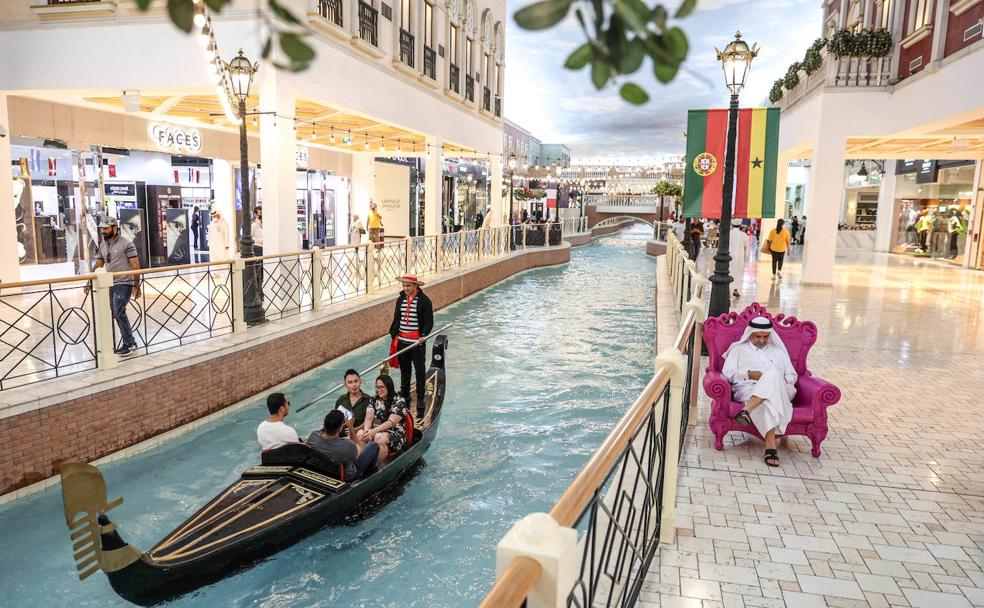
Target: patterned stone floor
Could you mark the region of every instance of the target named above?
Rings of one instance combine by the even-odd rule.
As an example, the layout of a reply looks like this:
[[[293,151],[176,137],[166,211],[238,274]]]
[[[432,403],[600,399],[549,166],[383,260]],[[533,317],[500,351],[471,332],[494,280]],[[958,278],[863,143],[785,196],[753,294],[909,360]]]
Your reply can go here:
[[[648,574],[639,605],[647,607],[876,607],[955,608],[984,605],[984,373],[984,274],[898,256],[860,252],[839,254],[834,287],[801,286],[796,250],[781,282],[771,283],[768,264],[748,262],[738,309],[755,300],[772,309],[816,322],[820,335],[809,360],[811,371],[841,387],[842,401],[829,410],[831,430],[819,459],[811,458],[807,439],[794,436],[782,442],[780,468],[770,470],[762,461],[763,445],[758,439],[738,433],[728,435],[723,452],[716,451],[706,425],[709,401],[701,394],[698,423],[688,436],[678,486],[677,542],[662,547]]]

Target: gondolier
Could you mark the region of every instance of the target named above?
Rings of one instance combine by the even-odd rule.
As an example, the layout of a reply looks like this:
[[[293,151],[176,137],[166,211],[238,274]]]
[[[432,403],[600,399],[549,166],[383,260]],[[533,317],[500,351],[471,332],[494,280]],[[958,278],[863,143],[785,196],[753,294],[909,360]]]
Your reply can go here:
[[[397,299],[393,320],[390,329],[390,335],[396,348],[401,350],[429,335],[433,328],[433,310],[431,301],[420,289],[424,284],[415,276],[407,275],[398,277],[404,289]],[[401,374],[401,394],[410,403],[411,363],[414,368],[416,383],[418,418],[423,416],[425,381],[426,344],[421,342],[418,346],[401,353],[397,359]]]

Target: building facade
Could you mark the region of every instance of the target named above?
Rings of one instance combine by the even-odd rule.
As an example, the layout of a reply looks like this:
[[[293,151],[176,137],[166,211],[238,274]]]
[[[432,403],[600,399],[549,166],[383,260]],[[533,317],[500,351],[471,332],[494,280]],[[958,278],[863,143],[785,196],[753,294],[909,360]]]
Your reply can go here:
[[[0,188],[0,280],[17,281],[20,263],[71,262],[85,256],[86,222],[97,214],[110,213],[142,228],[149,259],[173,254],[176,226],[185,226],[191,254],[208,249],[196,237],[208,239],[206,208],[214,201],[233,235],[241,212],[238,118],[222,82],[224,66],[240,47],[253,62],[262,55],[264,20],[275,17],[257,12],[254,1],[236,0],[216,14],[196,2],[195,32],[183,34],[168,19],[166,2],[153,0],[145,13],[132,2],[42,2],[15,0],[0,4],[0,47],[13,68],[0,71],[0,125],[9,136],[0,139],[0,181],[13,182],[15,190]],[[494,223],[506,221],[497,184],[502,178],[502,111],[505,4],[504,0],[405,0],[393,6],[379,0],[281,0],[281,4],[303,21],[316,55],[306,72],[292,73],[260,61],[247,103],[250,191],[264,207],[264,254],[285,253],[303,246],[346,244],[352,215],[366,216],[370,199],[385,199],[384,218],[389,236],[436,233],[450,204],[463,218],[481,211]],[[482,163],[481,180],[473,178],[465,200],[458,201],[462,176],[446,176],[445,159]],[[78,53],[36,52],[58,49],[86,49]],[[111,66],[92,57],[115,57]]]
[[[566,144],[540,144],[539,162],[535,164],[565,168],[570,166],[571,160],[571,155],[570,150]]]
[[[984,3],[974,0],[947,0],[847,1],[835,0],[824,4],[823,36],[838,42],[821,50],[819,68],[809,74],[799,71],[799,82],[775,102],[781,109],[778,197],[788,193],[790,161],[806,162],[809,174],[802,192],[808,227],[804,251],[803,282],[831,284],[837,243],[861,241],[854,235],[837,234],[849,218],[855,228],[872,228],[871,248],[919,256],[930,255],[972,268],[984,268],[984,253],[979,236],[984,228],[981,161],[984,156],[984,87],[974,85],[984,71],[982,28]],[[860,44],[882,28],[891,37],[878,45]]]

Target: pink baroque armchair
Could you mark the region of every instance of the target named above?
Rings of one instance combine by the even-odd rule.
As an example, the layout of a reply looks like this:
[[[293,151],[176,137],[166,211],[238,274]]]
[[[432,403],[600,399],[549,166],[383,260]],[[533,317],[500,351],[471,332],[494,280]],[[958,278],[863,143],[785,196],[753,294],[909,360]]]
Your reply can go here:
[[[812,455],[818,458],[821,452],[820,446],[828,432],[827,408],[837,403],[841,397],[841,391],[830,382],[813,376],[806,367],[807,356],[817,337],[817,329],[814,323],[779,314],[774,316],[756,301],[740,313],[732,312],[716,317],[708,318],[703,324],[703,336],[709,355],[709,363],[703,382],[705,392],[712,400],[709,425],[715,437],[715,449],[723,450],[723,438],[729,431],[739,431],[762,437],[753,425],[741,425],[732,419],[744,406],[732,399],[732,387],[721,372],[724,362],[723,354],[731,344],[740,338],[749,322],[759,316],[768,317],[773,323],[774,329],[787,348],[793,366],[799,377],[796,386],[796,394],[793,400],[793,417],[784,435],[805,435],[812,442]]]

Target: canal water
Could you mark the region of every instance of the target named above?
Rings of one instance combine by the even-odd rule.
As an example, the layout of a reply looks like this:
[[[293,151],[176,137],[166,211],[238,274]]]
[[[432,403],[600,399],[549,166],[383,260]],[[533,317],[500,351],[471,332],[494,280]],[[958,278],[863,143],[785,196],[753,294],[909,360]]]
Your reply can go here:
[[[644,243],[652,229],[632,228],[573,251],[570,265],[526,272],[436,313],[435,326],[455,322],[449,331],[448,388],[439,434],[413,478],[373,515],[350,525],[327,528],[246,570],[171,602],[167,606],[260,606],[264,607],[341,606],[443,607],[475,606],[494,580],[495,545],[516,520],[527,513],[548,510],[651,376],[654,347],[655,260],[644,253]],[[252,405],[150,451],[103,467],[111,498],[123,495],[125,503],[110,513],[126,540],[145,551],[259,459],[254,428],[267,414],[262,396]],[[58,486],[0,509],[0,603],[6,607],[99,607],[124,605],[101,572],[80,583],[75,575]],[[386,354],[387,342],[381,339],[324,366],[285,389],[293,404],[300,404],[339,381],[346,367],[363,369]],[[326,409],[316,406],[287,418],[303,437],[319,425]]]

